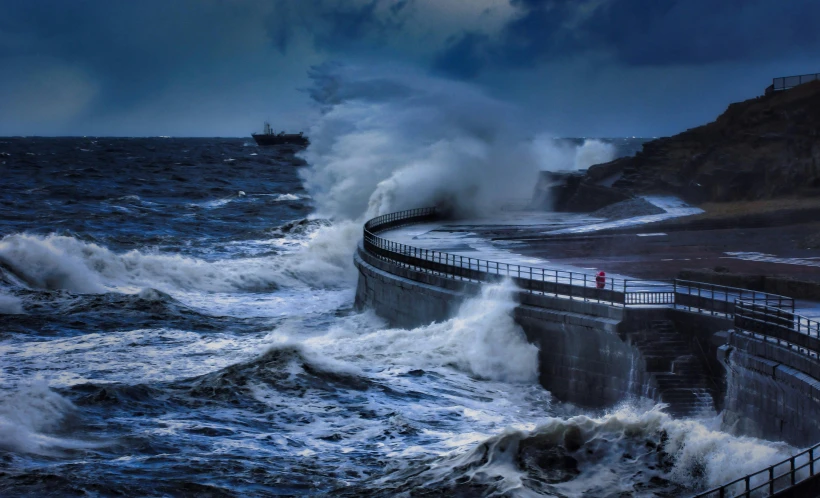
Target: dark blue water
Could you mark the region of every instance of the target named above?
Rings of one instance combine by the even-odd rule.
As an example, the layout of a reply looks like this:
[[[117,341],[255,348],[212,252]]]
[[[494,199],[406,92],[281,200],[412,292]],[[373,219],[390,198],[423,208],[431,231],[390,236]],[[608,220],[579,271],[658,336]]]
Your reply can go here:
[[[757,463],[745,457],[752,450],[761,460],[774,459],[786,449],[718,432],[708,421],[676,421],[652,405],[604,414],[558,405],[537,382],[536,352],[512,320],[510,290],[498,287],[467,303],[456,319],[411,330],[391,329],[373,314],[352,309],[356,274],[351,262],[360,224],[314,218],[311,193],[304,189],[300,169],[311,167],[290,151],[260,148],[241,139],[2,138],[0,148],[0,496],[10,496],[482,496],[671,496],[730,477]]]

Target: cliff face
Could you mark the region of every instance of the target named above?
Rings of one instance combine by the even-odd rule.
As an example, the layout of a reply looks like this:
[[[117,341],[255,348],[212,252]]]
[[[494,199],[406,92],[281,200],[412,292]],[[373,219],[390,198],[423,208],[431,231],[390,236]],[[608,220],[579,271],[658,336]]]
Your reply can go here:
[[[578,211],[585,203],[583,186],[609,186],[620,193],[632,194],[665,192],[676,194],[691,202],[753,200],[798,194],[805,195],[820,195],[820,80],[781,92],[730,105],[728,109],[713,122],[684,132],[672,137],[658,139],[644,144],[643,150],[634,156],[591,167],[576,192],[562,208]]]

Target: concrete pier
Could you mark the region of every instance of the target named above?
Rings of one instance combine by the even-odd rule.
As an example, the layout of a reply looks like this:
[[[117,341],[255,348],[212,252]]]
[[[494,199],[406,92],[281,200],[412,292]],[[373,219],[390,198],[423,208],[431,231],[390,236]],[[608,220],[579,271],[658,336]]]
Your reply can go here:
[[[522,290],[518,293],[515,317],[532,343],[539,346],[540,383],[558,399],[593,408],[608,407],[636,395],[668,403],[670,413],[681,416],[723,412],[726,427],[739,433],[785,441],[798,446],[820,439],[820,382],[820,363],[817,358],[735,331],[732,317],[716,313],[701,313],[671,306],[629,307]],[[464,300],[479,293],[482,283],[471,278],[459,278],[368,252],[363,244],[354,256],[359,275],[356,299],[357,306],[371,308],[394,325],[410,328],[453,317]],[[386,233],[402,242],[465,252],[464,239],[444,237],[436,241],[429,235],[435,224],[418,227],[409,226]],[[522,257],[498,248],[487,251],[507,258],[520,263]],[[494,226],[493,231],[512,232],[512,226]],[[691,304],[693,296],[677,296]],[[697,299],[698,306],[709,299]],[[526,230],[534,230],[531,222]]]

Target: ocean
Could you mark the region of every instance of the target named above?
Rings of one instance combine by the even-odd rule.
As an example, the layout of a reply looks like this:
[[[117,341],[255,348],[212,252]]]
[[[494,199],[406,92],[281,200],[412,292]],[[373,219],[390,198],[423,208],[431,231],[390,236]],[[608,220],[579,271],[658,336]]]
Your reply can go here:
[[[340,176],[320,181],[323,150],[300,157],[287,151],[260,147],[245,139],[85,138],[0,138],[0,496],[544,496],[567,497],[679,496],[744,475],[791,455],[793,447],[724,432],[718,415],[678,421],[647,400],[632,400],[606,411],[592,411],[559,402],[538,384],[537,352],[510,316],[515,305],[508,285],[493,286],[467,302],[453,319],[408,330],[392,328],[370,311],[354,309],[356,274],[351,257],[363,220],[334,214],[325,185],[351,188]],[[402,207],[392,196],[390,208]]]

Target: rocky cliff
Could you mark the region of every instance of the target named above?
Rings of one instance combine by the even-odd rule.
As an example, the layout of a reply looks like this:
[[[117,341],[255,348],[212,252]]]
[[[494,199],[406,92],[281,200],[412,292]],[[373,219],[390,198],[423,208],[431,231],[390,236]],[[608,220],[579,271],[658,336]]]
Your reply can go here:
[[[784,91],[733,104],[713,122],[673,136],[645,143],[642,151],[633,156],[590,167],[583,179],[572,187],[572,192],[565,192],[563,201],[557,203],[557,209],[581,211],[599,207],[600,202],[589,197],[599,195],[602,188],[629,196],[644,193],[670,193],[678,195],[690,202],[755,200],[794,195],[820,196],[820,80]]]

